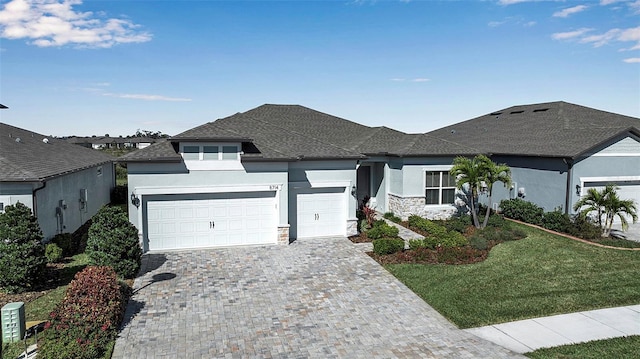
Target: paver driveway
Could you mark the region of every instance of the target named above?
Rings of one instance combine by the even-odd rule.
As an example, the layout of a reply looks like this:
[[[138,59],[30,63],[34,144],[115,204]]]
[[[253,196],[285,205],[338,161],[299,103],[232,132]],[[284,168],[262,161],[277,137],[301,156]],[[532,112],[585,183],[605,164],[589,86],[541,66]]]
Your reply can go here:
[[[113,358],[207,358],[214,357],[237,358],[253,357],[282,358],[515,358],[519,355],[456,328],[385,270],[345,238],[299,240],[288,246],[247,247],[175,252],[146,255],[143,261],[143,275],[135,280],[135,293],[128,305],[125,324],[116,343]]]

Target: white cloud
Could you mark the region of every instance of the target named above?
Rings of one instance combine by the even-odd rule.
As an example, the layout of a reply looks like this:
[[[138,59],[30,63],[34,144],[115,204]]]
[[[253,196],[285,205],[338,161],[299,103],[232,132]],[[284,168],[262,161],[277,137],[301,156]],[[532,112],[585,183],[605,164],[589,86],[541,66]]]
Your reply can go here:
[[[504,5],[510,5],[519,3],[535,1],[536,0],[499,0],[499,4]]]
[[[497,27],[504,24],[507,21],[492,21],[487,24],[490,27]]]
[[[626,58],[628,59],[624,59],[623,62],[628,63],[640,63],[640,58]]]
[[[553,17],[560,17],[565,18],[569,16],[583,11],[587,9],[589,7],[585,5],[578,5],[576,6],[564,9],[553,14]]]
[[[601,0],[600,3],[600,5],[604,6],[620,2],[625,1],[627,0]]]
[[[0,13],[0,37],[10,39],[30,39],[31,44],[41,47],[54,47],[68,45],[79,47],[108,48],[119,43],[136,43],[150,41],[152,37],[150,33],[139,30],[140,26],[128,20],[112,18],[104,18],[104,14],[95,14],[91,12],[78,12],[73,9],[74,6],[82,4],[82,0],[13,0],[5,4]]]
[[[160,95],[140,94],[129,94],[107,93],[102,94],[105,96],[120,98],[131,99],[143,100],[148,101],[158,101],[181,102],[187,102],[192,101],[192,99],[186,98],[177,98],[164,96]]]
[[[615,28],[617,29],[612,29],[602,34],[596,35],[592,35],[584,37],[579,41],[582,43],[592,43],[594,47],[600,47],[610,42],[618,37],[622,30]]]
[[[431,80],[427,78],[426,78],[417,78],[410,80],[413,82],[427,82]]]
[[[582,28],[573,31],[557,33],[552,34],[552,38],[555,40],[568,40],[576,38],[582,36],[586,33],[590,31],[592,31],[592,29],[588,28]]]

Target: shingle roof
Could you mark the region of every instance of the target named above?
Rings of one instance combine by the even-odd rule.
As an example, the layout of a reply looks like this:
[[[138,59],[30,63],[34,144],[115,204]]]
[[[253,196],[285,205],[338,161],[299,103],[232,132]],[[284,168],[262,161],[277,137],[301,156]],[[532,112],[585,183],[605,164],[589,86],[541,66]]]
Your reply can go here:
[[[607,141],[629,132],[640,135],[640,119],[590,108],[561,101],[528,105],[514,106],[436,130],[426,134],[436,138],[461,144],[477,149],[479,153],[574,158]]]
[[[474,155],[479,153],[561,157],[575,157],[602,143],[630,131],[640,135],[640,119],[607,112],[563,102],[553,102],[531,105],[515,106],[424,134],[409,134],[385,127],[370,127],[297,105],[265,105],[193,128],[178,135],[165,142],[155,144],[122,157],[123,161],[151,161],[155,160],[180,161],[176,146],[168,141],[226,141],[243,143],[243,160],[279,160],[361,158],[378,155],[403,156],[441,156]]]
[[[113,157],[102,152],[71,144],[63,140],[52,138],[0,122],[0,172],[0,181],[10,182],[15,181],[38,181],[106,163],[113,161]]]

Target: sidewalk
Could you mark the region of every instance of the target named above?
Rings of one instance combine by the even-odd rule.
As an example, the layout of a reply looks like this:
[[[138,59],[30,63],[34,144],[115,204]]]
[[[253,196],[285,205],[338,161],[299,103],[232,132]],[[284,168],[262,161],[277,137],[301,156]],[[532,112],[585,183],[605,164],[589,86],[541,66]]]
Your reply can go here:
[[[526,353],[540,348],[551,347],[617,337],[640,335],[640,305],[604,309],[551,316],[505,323],[476,328],[465,329],[465,331],[492,342],[518,353]]]

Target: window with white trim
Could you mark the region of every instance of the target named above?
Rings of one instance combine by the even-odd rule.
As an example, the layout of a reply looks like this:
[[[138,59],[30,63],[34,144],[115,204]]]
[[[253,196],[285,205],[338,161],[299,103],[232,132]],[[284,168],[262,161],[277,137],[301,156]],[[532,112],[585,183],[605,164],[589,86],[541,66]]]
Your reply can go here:
[[[449,171],[426,171],[425,190],[426,204],[431,205],[453,204],[455,201],[455,193],[456,189],[455,184],[455,177],[450,175]]]
[[[202,145],[186,144],[181,146],[182,150],[181,152],[184,160],[197,161],[235,161],[239,160],[239,145],[220,145],[208,144]]]

